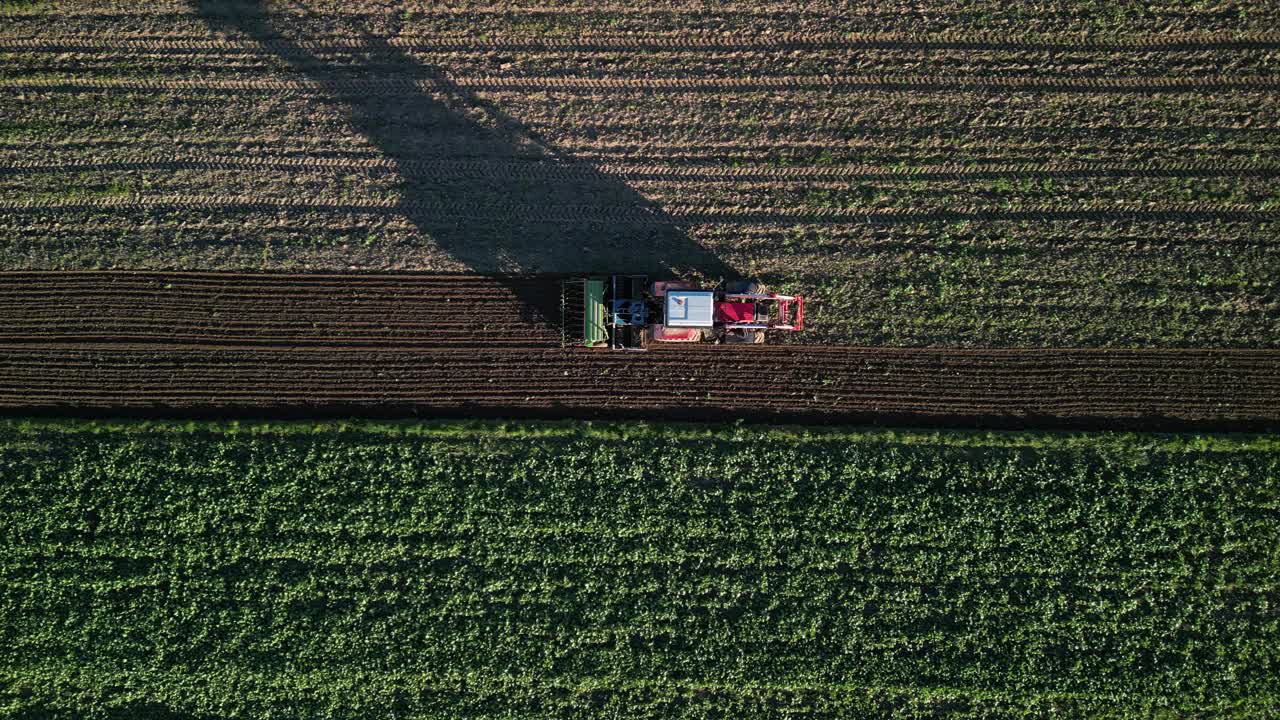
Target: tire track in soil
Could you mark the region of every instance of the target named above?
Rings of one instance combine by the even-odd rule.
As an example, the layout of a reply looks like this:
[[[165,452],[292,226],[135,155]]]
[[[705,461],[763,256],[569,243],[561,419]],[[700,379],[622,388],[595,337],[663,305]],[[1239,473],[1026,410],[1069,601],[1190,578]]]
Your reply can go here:
[[[138,157],[125,161],[87,162],[60,162],[50,159],[0,159],[0,175],[38,173],[254,169],[302,171],[324,173],[335,171],[396,171],[407,167],[417,176],[454,176],[463,172],[486,178],[518,177],[572,179],[598,171],[628,180],[696,179],[700,181],[893,179],[948,180],[990,179],[1015,175],[1026,178],[1046,179],[1078,177],[1280,177],[1280,164],[1261,162],[1139,162],[1135,163],[1067,162],[1029,164],[998,163],[978,166],[955,164],[900,167],[876,165],[785,167],[680,166],[645,164],[589,164],[565,162],[445,160],[402,163],[383,158],[310,158],[220,155],[167,155]]]
[[[1142,202],[1085,203],[1027,203],[1006,206],[986,205],[957,206],[950,209],[922,209],[906,207],[850,208],[709,206],[665,206],[666,220],[642,207],[612,208],[561,206],[552,211],[536,210],[527,205],[505,204],[496,206],[459,203],[435,203],[367,198],[340,200],[308,197],[283,199],[248,196],[154,196],[0,201],[0,211],[16,213],[56,210],[66,212],[122,209],[221,209],[237,212],[260,211],[317,211],[380,214],[412,213],[462,220],[492,217],[495,211],[527,222],[546,223],[597,221],[603,222],[710,223],[793,224],[800,221],[812,223],[908,223],[969,220],[1103,220],[1107,219],[1188,220],[1280,220],[1280,208],[1266,209],[1243,203],[1169,203],[1158,205]]]
[[[694,15],[765,17],[780,16],[790,18],[808,16],[829,17],[837,8],[843,18],[868,20],[903,15],[918,18],[921,14],[917,6],[874,5],[868,9],[845,3],[810,3],[799,9],[792,3],[761,3],[743,7],[725,7],[717,3],[688,3],[678,7],[650,6],[620,3],[591,3],[580,6],[569,4],[514,4],[509,3],[444,5],[425,2],[411,6],[412,13],[431,16],[508,15],[517,12],[523,15],[611,15],[670,18]],[[162,3],[153,1],[144,9],[113,3],[81,3],[76,6],[47,11],[36,10],[17,17],[122,18],[162,15],[185,17],[188,13],[186,5],[181,2]],[[387,8],[364,8],[361,3],[344,2],[326,6],[283,4],[273,11],[283,14],[307,17],[320,12],[327,16],[342,17],[376,17],[388,15]],[[977,17],[989,19],[982,8],[975,9],[966,3],[944,3],[933,9],[936,15],[959,18]],[[1195,17],[1222,14],[1195,10],[1171,12],[1156,13],[1157,18]],[[1043,14],[1070,17],[1075,13],[1056,8]]]
[[[598,167],[656,166],[660,163],[683,163],[685,170],[710,163],[722,165],[734,162],[748,166],[759,162],[758,148],[741,140],[725,142],[709,140],[699,142],[699,150],[691,151],[687,141],[674,142],[656,138],[649,140],[608,140],[574,141],[577,163]],[[328,163],[355,163],[352,168],[369,170],[390,169],[389,161],[358,155],[340,158],[317,157],[293,158],[287,156],[313,153],[315,148],[251,140],[216,134],[204,134],[199,137],[179,138],[172,142],[192,149],[193,157],[211,147],[235,146],[245,152],[261,154],[264,162],[317,161],[316,168],[330,167]],[[856,139],[824,140],[779,139],[769,146],[779,152],[816,154],[826,149],[858,155],[876,155],[908,149],[926,156],[939,154],[937,148],[894,137],[880,143]],[[1051,163],[1055,166],[1068,165],[1158,166],[1220,165],[1193,160],[1150,160],[1131,157],[1136,153],[1158,157],[1170,156],[1169,146],[1149,141],[1124,140],[1117,142],[1093,138],[1089,149],[1093,154],[1120,155],[1119,159],[1081,163]],[[1030,160],[1015,162],[1000,159],[1008,152],[1038,158],[1058,154],[1063,139],[1018,139],[1005,136],[999,153],[987,152],[962,167],[982,168],[990,165],[1036,167],[1047,164]],[[483,160],[450,160],[468,148],[462,144],[445,138],[432,148],[435,154],[395,166],[401,170],[430,172],[439,163],[502,162],[551,162],[526,154],[492,155]],[[133,145],[123,137],[85,135],[73,138],[49,136],[40,141],[45,151],[97,153],[117,151]],[[38,165],[43,161],[27,159],[32,150],[29,142],[0,140],[0,151],[25,157],[12,163],[15,169],[26,168],[30,162]],[[1224,158],[1252,158],[1267,154],[1257,151],[1270,146],[1218,148]],[[1200,158],[1212,148],[1197,143],[1174,149]],[[1221,164],[1269,167],[1269,163],[1248,159],[1220,160]],[[925,172],[949,164],[943,159],[921,164]],[[821,166],[774,168],[804,172]],[[978,149],[974,144],[961,149],[971,153]],[[133,158],[155,157],[139,151]],[[885,171],[886,165],[873,166]],[[910,166],[900,171],[912,172]],[[1119,128],[1126,131],[1138,128]]]
[[[394,79],[354,80],[333,79],[323,83],[302,79],[204,80],[176,80],[113,78],[0,78],[0,89],[78,92],[110,90],[209,92],[235,91],[376,94],[437,91],[453,87],[478,92],[513,90],[534,91],[727,91],[812,90],[957,91],[984,90],[1042,92],[1144,92],[1201,93],[1222,90],[1280,91],[1280,76],[1216,76],[1191,78],[1161,77],[1140,78],[1132,77],[1099,78],[1093,77],[887,76],[768,76],[733,78],[680,77],[676,78],[512,77],[466,77],[407,80]]]
[[[743,36],[634,36],[598,35],[576,38],[490,38],[404,34],[387,39],[389,44],[411,50],[546,51],[575,52],[637,50],[672,50],[737,52],[761,49],[796,50],[847,49],[915,49],[973,51],[1033,50],[1072,51],[1184,51],[1274,49],[1280,47],[1280,34],[1260,32],[1180,34],[1165,37],[1150,35],[1097,39],[1073,35],[1043,35],[1031,37],[983,33],[929,34],[861,33],[823,35],[790,33],[759,37]],[[268,54],[277,52],[283,43],[183,37],[108,38],[91,36],[64,36],[35,38],[0,38],[0,50],[53,53],[67,53],[80,51],[221,52]],[[329,40],[298,43],[300,47],[318,52],[363,49],[363,44],[335,37]]]
[[[1186,350],[866,348],[822,346],[659,347],[645,354],[559,348],[557,322],[545,310],[559,302],[557,276],[329,275],[129,272],[0,273],[0,413],[262,416],[364,415],[598,417],[778,420],[1006,427],[1260,430],[1280,426],[1280,350]],[[532,308],[522,301],[540,296],[545,301]]]

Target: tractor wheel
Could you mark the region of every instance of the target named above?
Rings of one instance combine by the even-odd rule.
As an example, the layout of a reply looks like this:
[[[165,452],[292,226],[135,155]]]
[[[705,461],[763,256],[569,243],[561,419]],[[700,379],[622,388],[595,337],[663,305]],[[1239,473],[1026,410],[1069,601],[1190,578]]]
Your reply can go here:
[[[734,280],[725,283],[725,292],[728,294],[762,294],[767,292],[763,284],[754,280]]]
[[[723,337],[722,342],[726,344],[763,344],[765,341],[765,334],[763,330],[743,329],[732,329],[725,332]]]

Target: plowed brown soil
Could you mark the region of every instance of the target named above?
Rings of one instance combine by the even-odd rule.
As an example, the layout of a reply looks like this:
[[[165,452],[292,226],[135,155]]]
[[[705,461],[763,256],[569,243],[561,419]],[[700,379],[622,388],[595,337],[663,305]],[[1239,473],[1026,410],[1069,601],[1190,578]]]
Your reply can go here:
[[[9,412],[86,412],[94,414],[273,415],[355,414],[787,419],[850,422],[901,422],[998,427],[1078,427],[1260,429],[1280,426],[1280,352],[1264,350],[1065,350],[731,346],[657,347],[646,353],[559,348],[559,280],[554,276],[326,275],[155,273],[11,273],[0,275],[0,409]]]

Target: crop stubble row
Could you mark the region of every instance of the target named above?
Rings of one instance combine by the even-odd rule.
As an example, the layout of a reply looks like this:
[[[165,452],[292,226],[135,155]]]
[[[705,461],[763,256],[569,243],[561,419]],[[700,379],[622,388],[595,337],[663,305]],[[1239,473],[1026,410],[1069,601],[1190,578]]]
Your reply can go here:
[[[685,222],[727,221],[756,223],[835,222],[858,220],[869,222],[893,222],[956,221],[969,219],[1036,220],[1067,219],[1239,219],[1280,220],[1280,208],[1260,208],[1252,204],[1203,202],[1168,203],[1153,211],[1145,202],[1077,202],[1072,204],[1026,203],[1011,206],[971,205],[942,209],[920,209],[908,207],[856,208],[806,207],[766,207],[668,206],[665,214]],[[427,202],[396,199],[329,200],[308,198],[268,199],[245,196],[171,196],[81,198],[62,201],[49,199],[0,202],[0,209],[9,212],[51,210],[77,211],[116,208],[234,208],[242,210],[326,209],[345,212],[398,210],[429,213],[435,216],[466,219],[492,212],[495,207],[533,222],[616,221],[649,217],[651,213],[640,207],[600,210],[590,205],[561,207],[539,212],[525,204],[498,201],[495,205]]]
[[[1099,38],[1076,35],[1036,36],[970,32],[962,33],[776,33],[765,36],[696,34],[592,35],[584,38],[455,36],[407,33],[386,38],[387,45],[412,49],[541,50],[676,49],[698,50],[785,49],[897,49],[904,48],[938,50],[1087,50],[1094,51],[1268,49],[1280,44],[1280,34],[1272,32],[1182,33],[1171,36],[1151,35]],[[83,50],[189,52],[210,51],[252,53],[285,49],[285,43],[270,40],[250,41],[215,38],[194,39],[182,36],[103,37],[92,35],[49,36],[0,38],[0,50],[71,53]],[[300,40],[289,44],[315,51],[364,48],[364,43],[336,36],[319,42]]]
[[[603,163],[589,167],[573,162],[553,162],[513,166],[497,160],[426,160],[407,163],[369,157],[318,157],[314,158],[222,155],[195,153],[136,156],[111,162],[66,162],[52,156],[42,160],[32,154],[0,160],[0,174],[105,171],[155,170],[160,171],[237,169],[307,171],[388,171],[407,170],[422,176],[447,176],[461,173],[492,177],[526,176],[535,179],[571,179],[593,170],[636,181],[663,179],[695,179],[701,182],[749,180],[770,181],[801,178],[809,180],[894,179],[963,180],[973,178],[996,178],[1014,175],[1039,179],[1066,177],[1127,177],[1280,176],[1280,164],[1271,162],[1233,161],[1188,161],[1123,163],[1093,162],[1000,163],[977,166],[957,164],[905,167],[874,165],[787,167],[765,166],[678,166],[654,164]]]
[[[347,93],[403,93],[407,91],[425,91],[452,86],[475,91],[496,91],[514,89],[533,91],[572,90],[611,90],[755,91],[776,89],[891,90],[1039,89],[1108,92],[1199,92],[1225,89],[1271,91],[1280,90],[1280,78],[1269,76],[1215,76],[1194,78],[1030,77],[956,77],[948,76],[871,75],[865,76],[774,76],[719,78],[472,77],[430,80],[373,79],[369,80],[330,80],[322,84],[308,80],[192,80],[89,78],[0,79],[0,89],[34,90],[53,89],[67,91],[120,90],[164,91],[177,90],[196,92],[247,91],[313,92],[322,89]]]
[[[513,16],[547,24],[555,30],[583,27],[603,32],[626,33],[679,24],[696,33],[781,34],[792,32],[830,33],[833,27],[901,34],[979,34],[994,30],[1029,37],[1051,33],[1083,34],[1090,31],[1114,31],[1118,20],[1124,29],[1156,35],[1163,33],[1227,34],[1271,32],[1273,14],[1257,6],[1247,13],[1227,12],[1216,6],[1154,5],[1120,15],[1067,6],[1037,7],[1033,14],[1002,1],[932,3],[924,14],[916,4],[875,2],[803,3],[743,3],[728,7],[719,3],[572,3],[538,4],[516,3],[397,3],[392,14],[384,4],[348,0],[328,3],[275,3],[271,9],[276,16],[289,16],[317,34],[333,33],[359,24],[383,32],[398,30],[407,34],[429,31],[442,25],[450,29],[474,26],[479,37]],[[13,18],[32,30],[47,26],[48,19],[58,19],[70,31],[94,33],[103,21],[126,24],[151,34],[190,19],[190,2],[148,3],[144,7],[118,3],[75,2],[34,8]],[[206,3],[216,11],[217,2]]]
[[[448,415],[524,415],[792,418],[856,421],[974,422],[993,426],[1267,427],[1280,421],[1280,353],[1272,351],[1032,350],[787,346],[741,347],[719,346],[661,347],[644,354],[559,348],[557,278],[402,275],[313,275],[149,273],[14,273],[0,276],[0,408],[9,412],[116,412],[204,414],[350,413]]]

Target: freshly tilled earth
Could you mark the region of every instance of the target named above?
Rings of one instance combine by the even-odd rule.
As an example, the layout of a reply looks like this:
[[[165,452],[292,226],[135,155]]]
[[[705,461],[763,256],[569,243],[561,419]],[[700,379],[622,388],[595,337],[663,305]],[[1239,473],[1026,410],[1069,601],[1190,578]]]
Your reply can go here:
[[[996,427],[1163,428],[1261,429],[1280,425],[1280,352],[1265,350],[1175,350],[870,348],[809,346],[656,346],[644,353],[561,347],[559,324],[560,278],[549,276],[500,276],[160,273],[69,273],[8,273],[0,277],[0,410],[12,412],[191,415],[454,415],[785,419],[850,422],[899,422]]]

